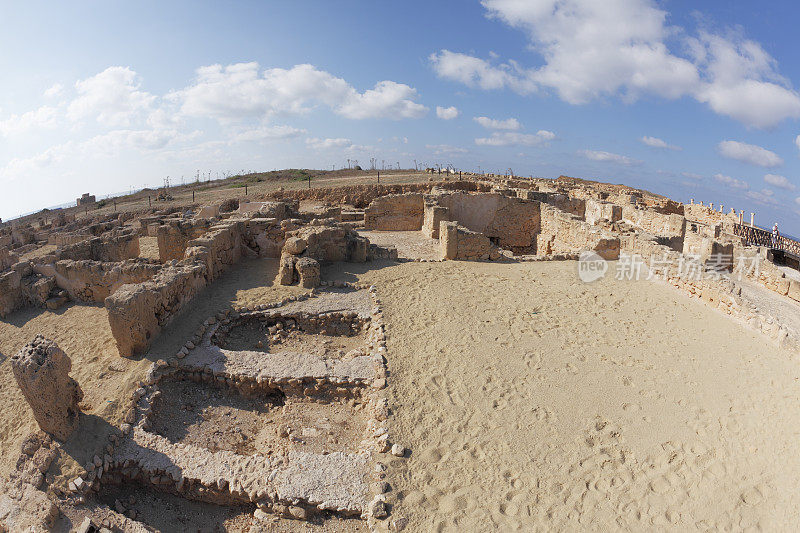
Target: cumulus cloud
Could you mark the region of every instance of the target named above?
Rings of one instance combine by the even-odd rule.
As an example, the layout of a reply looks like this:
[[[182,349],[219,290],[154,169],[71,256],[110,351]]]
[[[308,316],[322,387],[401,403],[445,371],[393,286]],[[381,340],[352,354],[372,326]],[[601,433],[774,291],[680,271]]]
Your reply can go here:
[[[482,0],[489,16],[524,32],[528,36],[531,48],[542,56],[543,64],[537,68],[524,67],[514,61],[498,62],[444,49],[428,57],[433,69],[441,77],[486,90],[507,88],[522,94],[529,94],[541,88],[555,91],[562,100],[572,104],[581,104],[608,97],[620,97],[626,101],[632,101],[645,94],[671,99],[690,96],[708,105],[714,112],[731,117],[749,126],[764,128],[773,126],[785,119],[800,117],[800,95],[778,73],[776,61],[757,43],[733,32],[721,37],[702,30],[692,37],[684,29],[670,26],[666,22],[668,14],[652,0],[496,0]],[[672,42],[674,50],[687,51],[683,56],[670,49]]]
[[[294,138],[308,132],[306,130],[296,128],[286,125],[277,125],[275,126],[263,126],[251,129],[238,133],[232,138],[231,142],[250,141],[257,141],[276,140]]]
[[[316,105],[326,106],[338,114],[352,119],[383,118],[397,119],[422,117],[428,112],[426,107],[414,101],[417,96],[416,90],[407,85],[391,81],[379,81],[373,89],[360,93],[344,80],[308,64],[297,65],[289,69],[268,69],[260,73],[258,63],[252,62],[223,66],[218,64],[199,68],[194,83],[184,89],[171,93],[168,98],[179,103],[183,113],[190,116],[215,118],[221,122],[229,122],[256,117],[265,118],[275,114],[300,114],[308,112]]]
[[[740,189],[748,189],[749,185],[745,182],[741,180],[719,173],[713,176],[716,181],[723,184],[733,188]]]
[[[796,186],[792,183],[785,177],[781,175],[769,174],[764,175],[764,181],[769,184],[783,189],[790,190],[795,190]]]
[[[748,191],[745,195],[757,203],[764,205],[775,206],[780,205],[780,204],[774,196],[774,191],[765,188],[760,191]]]
[[[452,52],[448,50],[443,50],[430,55],[429,59],[435,71],[440,77],[460,82],[468,86],[486,90],[506,88],[507,87],[521,94],[528,94],[536,90],[537,84],[531,77],[531,72],[521,68],[517,63],[511,62],[497,66],[492,65],[489,61],[462,53]]]
[[[454,106],[446,107],[436,106],[436,114],[438,118],[445,120],[451,120],[456,118],[460,115],[460,111]]]
[[[683,149],[678,146],[668,144],[667,142],[659,138],[648,136],[644,136],[641,138],[641,142],[650,147],[679,151]]]
[[[320,150],[338,148],[340,149],[349,147],[353,144],[351,140],[346,138],[310,138],[305,141],[309,146],[315,149]]]
[[[47,98],[53,98],[57,97],[61,95],[63,91],[63,85],[59,83],[56,83],[44,91],[43,95]]]
[[[687,178],[694,180],[702,180],[703,176],[699,174],[690,172],[681,172],[681,175]]]
[[[499,130],[517,131],[517,130],[521,129],[521,125],[516,118],[510,118],[502,120],[489,118],[484,116],[474,117],[473,120],[482,126],[488,129]]]
[[[109,126],[128,126],[133,119],[144,114],[151,106],[155,100],[155,96],[140,90],[140,85],[137,74],[131,68],[115,66],[109,68],[98,74],[87,79],[78,81],[75,85],[78,95],[69,105],[67,109],[67,117],[73,120],[78,120],[94,118],[100,123]]]
[[[724,157],[753,165],[769,168],[777,167],[783,164],[783,159],[775,153],[762,147],[741,142],[728,140],[718,143],[718,151]]]
[[[492,133],[490,137],[486,138],[475,138],[475,145],[494,146],[537,146],[545,143],[555,138],[555,133],[545,130],[540,130],[535,134],[528,134],[511,131],[497,131]]]
[[[610,162],[626,166],[630,166],[638,164],[642,162],[629,157],[605,151],[587,150],[582,150],[577,153],[591,160],[603,162]]]
[[[12,115],[8,118],[4,120],[0,120],[0,134],[5,136],[14,135],[37,129],[52,128],[57,125],[57,109],[50,106],[43,106],[35,110],[24,113],[20,115]]]

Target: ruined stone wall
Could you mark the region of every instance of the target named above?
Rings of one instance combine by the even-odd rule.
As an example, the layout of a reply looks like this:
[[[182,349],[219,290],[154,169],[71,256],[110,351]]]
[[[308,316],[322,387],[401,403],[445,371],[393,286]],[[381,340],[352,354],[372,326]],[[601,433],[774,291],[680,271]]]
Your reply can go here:
[[[87,302],[102,302],[123,285],[130,283],[138,283],[151,279],[160,270],[160,266],[140,261],[130,260],[118,263],[111,262],[61,260],[53,264],[39,264],[33,266],[34,271],[45,276],[53,277],[57,286],[66,291],[73,300]]]
[[[163,263],[172,260],[182,260],[189,242],[199,237],[209,230],[210,226],[209,221],[202,219],[195,219],[193,220],[170,220],[165,223],[158,226],[156,232],[159,255],[159,260]]]
[[[686,230],[686,220],[683,216],[675,214],[663,214],[650,209],[638,209],[632,206],[622,206],[622,219],[627,222],[650,233],[666,237],[676,237],[682,240],[684,238]]]
[[[0,272],[8,269],[16,263],[18,262],[18,256],[7,247],[3,246],[5,247],[0,247]]]
[[[430,192],[432,186],[450,190],[458,190],[478,192],[487,192],[491,191],[491,185],[473,181],[441,181],[437,182],[395,185],[358,185],[329,188],[321,188],[301,189],[290,191],[282,191],[266,196],[266,198],[303,200],[311,200],[321,202],[327,202],[337,205],[351,205],[357,208],[365,208],[375,199],[386,195],[418,193],[422,194]]]
[[[82,233],[66,233],[57,232],[48,234],[47,240],[48,244],[55,245],[61,247],[78,243],[88,239],[89,235]]]
[[[471,261],[496,259],[499,255],[486,235],[468,229],[455,222],[441,220],[439,234],[439,255],[442,260],[466,260]]]
[[[719,226],[711,228],[700,228],[700,231],[687,230],[683,240],[683,246],[682,251],[684,255],[696,256],[698,260],[705,264],[710,262],[717,263],[721,260],[723,265],[729,269],[732,268],[734,252],[734,244],[729,241],[725,241],[719,238]]]
[[[451,192],[430,197],[431,201],[435,201],[447,209],[445,220],[457,221],[459,225],[474,232],[482,233],[500,247],[517,251],[528,251],[534,244],[535,235],[540,231],[540,203],[498,193],[486,193],[472,194],[460,192]]]
[[[51,292],[55,286],[55,281],[53,277],[39,275],[33,271],[31,264],[27,260],[15,264],[10,271],[0,274],[0,317],[5,317],[12,312],[30,306],[44,306]]]
[[[422,230],[428,238],[438,239],[439,237],[440,222],[444,220],[449,220],[449,209],[446,207],[438,205],[435,198],[426,198],[424,207],[423,226]]]
[[[55,255],[57,260],[88,260],[106,262],[117,262],[138,257],[140,252],[139,245],[139,236],[135,233],[125,233],[120,235],[105,237],[97,237],[89,239],[61,248]]]
[[[242,238],[243,245],[253,253],[261,257],[280,257],[282,247],[285,239],[286,225],[279,223],[273,218],[253,218],[243,221],[244,227]]]
[[[242,242],[242,237],[245,225],[242,221],[228,222],[214,226],[204,235],[190,242],[185,254],[185,258],[195,258],[200,260],[205,264],[207,280],[211,281],[217,278],[224,270],[237,263],[241,259],[243,251]]]
[[[405,194],[401,195],[392,195],[380,197],[373,200],[365,210],[364,221],[365,229],[370,230],[405,231],[416,231],[422,228],[424,216],[424,202],[422,194]]]
[[[127,357],[144,352],[166,324],[170,321],[186,302],[190,301],[206,283],[206,265],[198,261],[184,261],[175,265],[164,266],[151,280],[141,283],[124,285],[104,300],[109,322],[120,355]]]
[[[726,214],[716,210],[712,210],[708,205],[692,204],[685,204],[684,209],[685,217],[690,220],[697,221],[709,225],[721,225],[724,231],[732,233],[732,228],[734,224],[738,224],[740,218],[731,210]],[[748,224],[750,220],[749,215],[742,221]]]
[[[590,224],[597,224],[600,219],[605,219],[613,223],[622,219],[622,207],[612,203],[594,199],[588,198],[585,201],[585,221]]]
[[[581,220],[578,216],[567,213],[547,204],[541,204],[541,230],[536,239],[536,253],[540,255],[569,254],[574,254],[584,250],[592,250],[605,259],[615,259],[619,258],[620,244],[619,237],[605,230]]]

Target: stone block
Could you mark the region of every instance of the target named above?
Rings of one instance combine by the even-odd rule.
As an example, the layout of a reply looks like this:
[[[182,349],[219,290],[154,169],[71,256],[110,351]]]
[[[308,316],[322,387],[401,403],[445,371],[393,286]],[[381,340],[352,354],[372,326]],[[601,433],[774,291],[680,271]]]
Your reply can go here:
[[[52,341],[38,335],[11,358],[11,365],[16,381],[25,398],[31,407],[36,420],[42,430],[61,440],[66,440],[77,427],[80,413],[78,404],[83,398],[82,390],[76,381],[69,377],[71,366],[71,359]]]

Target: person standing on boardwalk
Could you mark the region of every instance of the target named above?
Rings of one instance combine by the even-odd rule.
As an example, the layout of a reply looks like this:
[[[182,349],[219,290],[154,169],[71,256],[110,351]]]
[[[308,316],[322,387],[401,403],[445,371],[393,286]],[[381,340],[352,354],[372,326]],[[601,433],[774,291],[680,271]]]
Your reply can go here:
[[[772,248],[778,248],[778,243],[779,233],[778,226],[777,222],[773,224],[772,233]]]

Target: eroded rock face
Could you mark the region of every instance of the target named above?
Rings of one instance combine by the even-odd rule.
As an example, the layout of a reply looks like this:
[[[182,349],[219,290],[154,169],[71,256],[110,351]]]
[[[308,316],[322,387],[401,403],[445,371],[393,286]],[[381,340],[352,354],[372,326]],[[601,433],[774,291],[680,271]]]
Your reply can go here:
[[[295,267],[299,277],[300,285],[305,288],[313,288],[320,285],[320,263],[314,259],[308,257],[304,257],[297,260]]]
[[[69,376],[71,368],[71,359],[52,341],[38,335],[11,358],[12,369],[19,387],[32,409],[36,420],[42,430],[61,440],[66,440],[77,426],[80,412],[78,404],[83,399],[83,393],[78,383]]]

